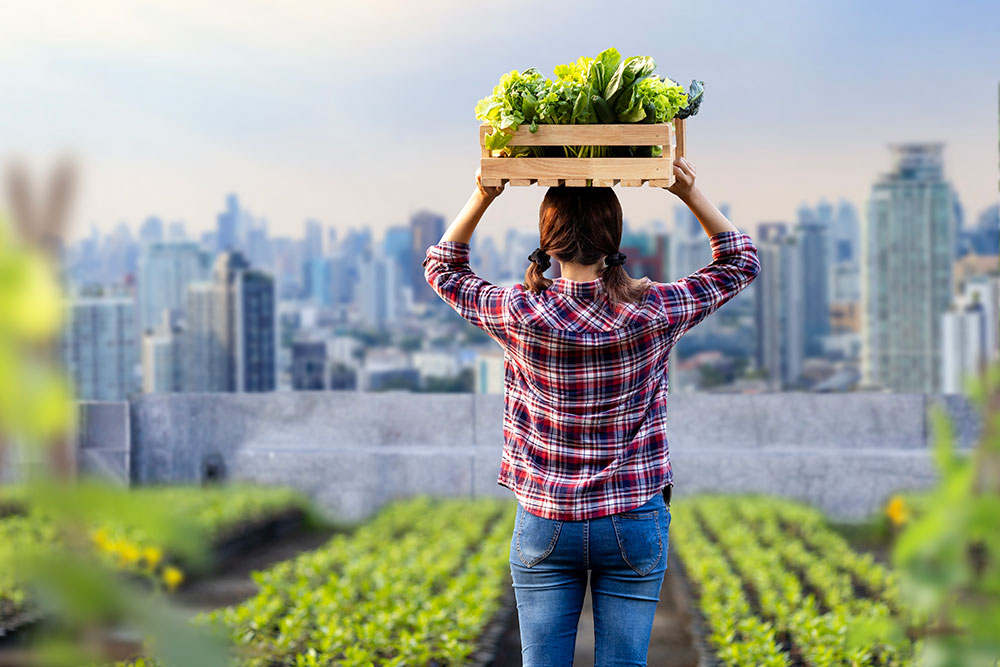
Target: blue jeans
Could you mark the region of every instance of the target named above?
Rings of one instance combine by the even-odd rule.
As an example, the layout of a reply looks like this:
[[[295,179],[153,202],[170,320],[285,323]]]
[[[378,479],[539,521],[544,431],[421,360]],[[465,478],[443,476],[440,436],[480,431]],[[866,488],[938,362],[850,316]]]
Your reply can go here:
[[[608,667],[612,665],[646,665],[653,620],[667,566],[668,532],[671,516],[663,496],[660,492],[640,507],[622,513],[581,521],[563,521],[542,518],[528,512],[518,502],[509,558],[521,636],[523,667],[558,667],[573,665],[577,628],[589,577],[595,630],[595,667]]]

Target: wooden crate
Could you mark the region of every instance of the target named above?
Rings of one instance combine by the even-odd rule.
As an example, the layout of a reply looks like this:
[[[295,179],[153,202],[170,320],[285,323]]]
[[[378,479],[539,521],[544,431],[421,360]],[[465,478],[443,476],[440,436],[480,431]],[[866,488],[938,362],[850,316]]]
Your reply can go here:
[[[632,146],[663,145],[663,154],[659,157],[621,158],[617,157],[603,158],[494,157],[485,146],[485,137],[493,132],[491,126],[485,123],[479,127],[481,154],[481,181],[483,186],[494,187],[507,183],[513,186],[529,186],[536,183],[540,186],[611,186],[618,185],[636,187],[647,184],[653,187],[668,187],[674,184],[673,160],[685,154],[685,119],[675,119],[669,123],[647,124],[539,124],[537,133],[531,133],[526,125],[519,125],[508,145],[523,146]]]

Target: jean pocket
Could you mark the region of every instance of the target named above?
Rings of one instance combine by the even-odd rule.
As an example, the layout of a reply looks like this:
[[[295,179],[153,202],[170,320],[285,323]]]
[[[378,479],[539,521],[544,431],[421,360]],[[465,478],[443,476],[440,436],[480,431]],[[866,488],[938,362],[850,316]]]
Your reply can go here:
[[[661,531],[659,509],[648,511],[631,511],[611,515],[614,528],[622,557],[632,570],[642,576],[652,571],[660,561],[663,550],[663,537]]]
[[[555,547],[562,524],[560,520],[553,520],[536,516],[519,506],[517,518],[516,547],[518,558],[523,565],[530,568],[540,562],[552,553]]]

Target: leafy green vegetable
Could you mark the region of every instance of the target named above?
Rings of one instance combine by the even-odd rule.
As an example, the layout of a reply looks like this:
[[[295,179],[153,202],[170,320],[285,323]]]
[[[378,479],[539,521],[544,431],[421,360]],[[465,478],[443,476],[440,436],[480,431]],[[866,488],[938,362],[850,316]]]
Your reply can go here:
[[[677,113],[676,118],[685,119],[696,114],[700,107],[701,102],[703,98],[704,88],[704,82],[693,79],[687,95],[688,99],[687,105]]]
[[[610,47],[594,57],[583,56],[571,63],[555,66],[553,79],[547,79],[534,67],[519,72],[515,70],[503,75],[490,96],[482,99],[476,104],[476,117],[490,124],[494,130],[485,140],[486,148],[506,156],[550,156],[595,157],[646,155],[660,156],[663,147],[566,146],[562,147],[508,146],[512,133],[519,125],[528,124],[530,132],[536,132],[540,124],[564,124],[665,123],[676,117],[684,118],[697,112],[703,90],[703,82],[693,81],[690,95],[672,79],[652,75],[657,63],[649,56],[632,56],[624,59],[616,49]]]

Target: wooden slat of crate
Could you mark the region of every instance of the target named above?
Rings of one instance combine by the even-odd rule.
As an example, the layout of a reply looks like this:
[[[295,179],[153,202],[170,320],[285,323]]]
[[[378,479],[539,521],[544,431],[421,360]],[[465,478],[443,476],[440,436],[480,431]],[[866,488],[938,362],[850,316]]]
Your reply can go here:
[[[481,175],[485,186],[488,181],[499,179],[564,179],[568,180],[589,179],[617,179],[621,180],[648,179],[668,179],[672,174],[672,160],[663,158],[481,158]]]
[[[509,140],[508,145],[521,146],[551,146],[584,145],[607,146],[638,145],[672,145],[675,126],[671,123],[658,124],[623,124],[563,125],[545,124],[539,125],[536,133],[531,133],[527,125],[520,125]],[[485,123],[480,125],[480,143],[484,146],[485,136],[492,133],[492,127]]]
[[[668,187],[673,185],[676,179],[676,175],[672,175],[670,179],[652,179],[648,181],[648,185],[652,187]]]

